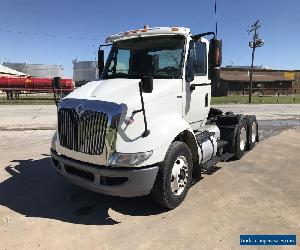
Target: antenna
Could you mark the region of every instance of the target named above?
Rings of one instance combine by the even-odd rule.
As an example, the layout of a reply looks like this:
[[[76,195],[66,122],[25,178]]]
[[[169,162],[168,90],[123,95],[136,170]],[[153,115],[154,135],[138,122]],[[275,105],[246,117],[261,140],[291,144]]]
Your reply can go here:
[[[214,7],[215,21],[215,32],[217,38],[218,29],[218,25],[217,14],[217,0],[215,0]]]

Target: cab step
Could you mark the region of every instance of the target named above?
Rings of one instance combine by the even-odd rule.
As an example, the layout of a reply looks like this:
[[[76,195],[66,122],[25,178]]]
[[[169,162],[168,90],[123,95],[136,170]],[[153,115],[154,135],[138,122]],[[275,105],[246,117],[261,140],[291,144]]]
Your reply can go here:
[[[224,161],[222,162],[227,161],[231,158],[232,158],[234,154],[232,153],[227,152],[222,155],[220,156],[217,155],[213,157],[213,158],[206,162],[201,166],[204,171],[205,169],[205,172],[209,172],[214,169],[216,164],[219,162]]]

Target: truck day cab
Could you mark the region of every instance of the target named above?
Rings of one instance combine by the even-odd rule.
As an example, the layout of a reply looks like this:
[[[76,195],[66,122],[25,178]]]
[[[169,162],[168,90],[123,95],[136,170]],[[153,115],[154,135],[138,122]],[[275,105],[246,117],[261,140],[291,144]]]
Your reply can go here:
[[[112,46],[109,55],[104,66],[104,53],[100,45],[98,64],[101,75],[101,80],[90,82],[79,88],[60,101],[58,108],[58,128],[52,139],[51,150],[52,164],[55,170],[76,184],[94,191],[110,195],[128,197],[139,196],[151,194],[156,201],[166,208],[173,209],[183,201],[191,185],[192,179],[198,179],[201,173],[212,169],[217,162],[241,158],[246,150],[252,149],[258,139],[258,128],[255,116],[236,115],[231,112],[224,114],[219,110],[210,108],[211,92],[211,85],[219,81],[221,60],[222,42],[215,37],[213,32],[192,35],[188,28],[168,27],[146,28],[129,31],[107,37],[105,45]],[[209,40],[203,38],[210,35],[214,37]]]

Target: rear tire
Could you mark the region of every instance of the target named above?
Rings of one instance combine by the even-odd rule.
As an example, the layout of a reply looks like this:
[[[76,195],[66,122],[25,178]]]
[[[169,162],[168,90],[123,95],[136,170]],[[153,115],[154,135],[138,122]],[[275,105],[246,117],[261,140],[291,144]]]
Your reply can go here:
[[[192,155],[187,145],[183,142],[175,141],[170,146],[167,152],[164,160],[160,168],[155,181],[152,191],[152,193],[154,200],[164,207],[169,209],[173,209],[180,205],[184,199],[191,185],[193,164],[192,159]]]
[[[247,150],[251,150],[254,148],[256,141],[258,141],[259,136],[258,135],[258,124],[255,116],[248,116],[246,117],[247,127]]]
[[[245,119],[241,119],[237,127],[235,139],[233,154],[234,152],[234,159],[238,160],[241,159],[245,152],[247,143],[247,125]]]

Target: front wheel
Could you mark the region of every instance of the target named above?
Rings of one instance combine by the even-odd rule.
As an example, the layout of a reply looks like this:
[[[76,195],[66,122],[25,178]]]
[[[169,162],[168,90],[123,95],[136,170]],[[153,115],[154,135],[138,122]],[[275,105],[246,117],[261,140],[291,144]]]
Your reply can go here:
[[[176,141],[171,144],[163,162],[158,173],[152,192],[153,198],[161,205],[170,209],[173,209],[180,205],[186,196],[191,184],[192,176],[192,169],[193,165],[191,152],[185,143]]]

